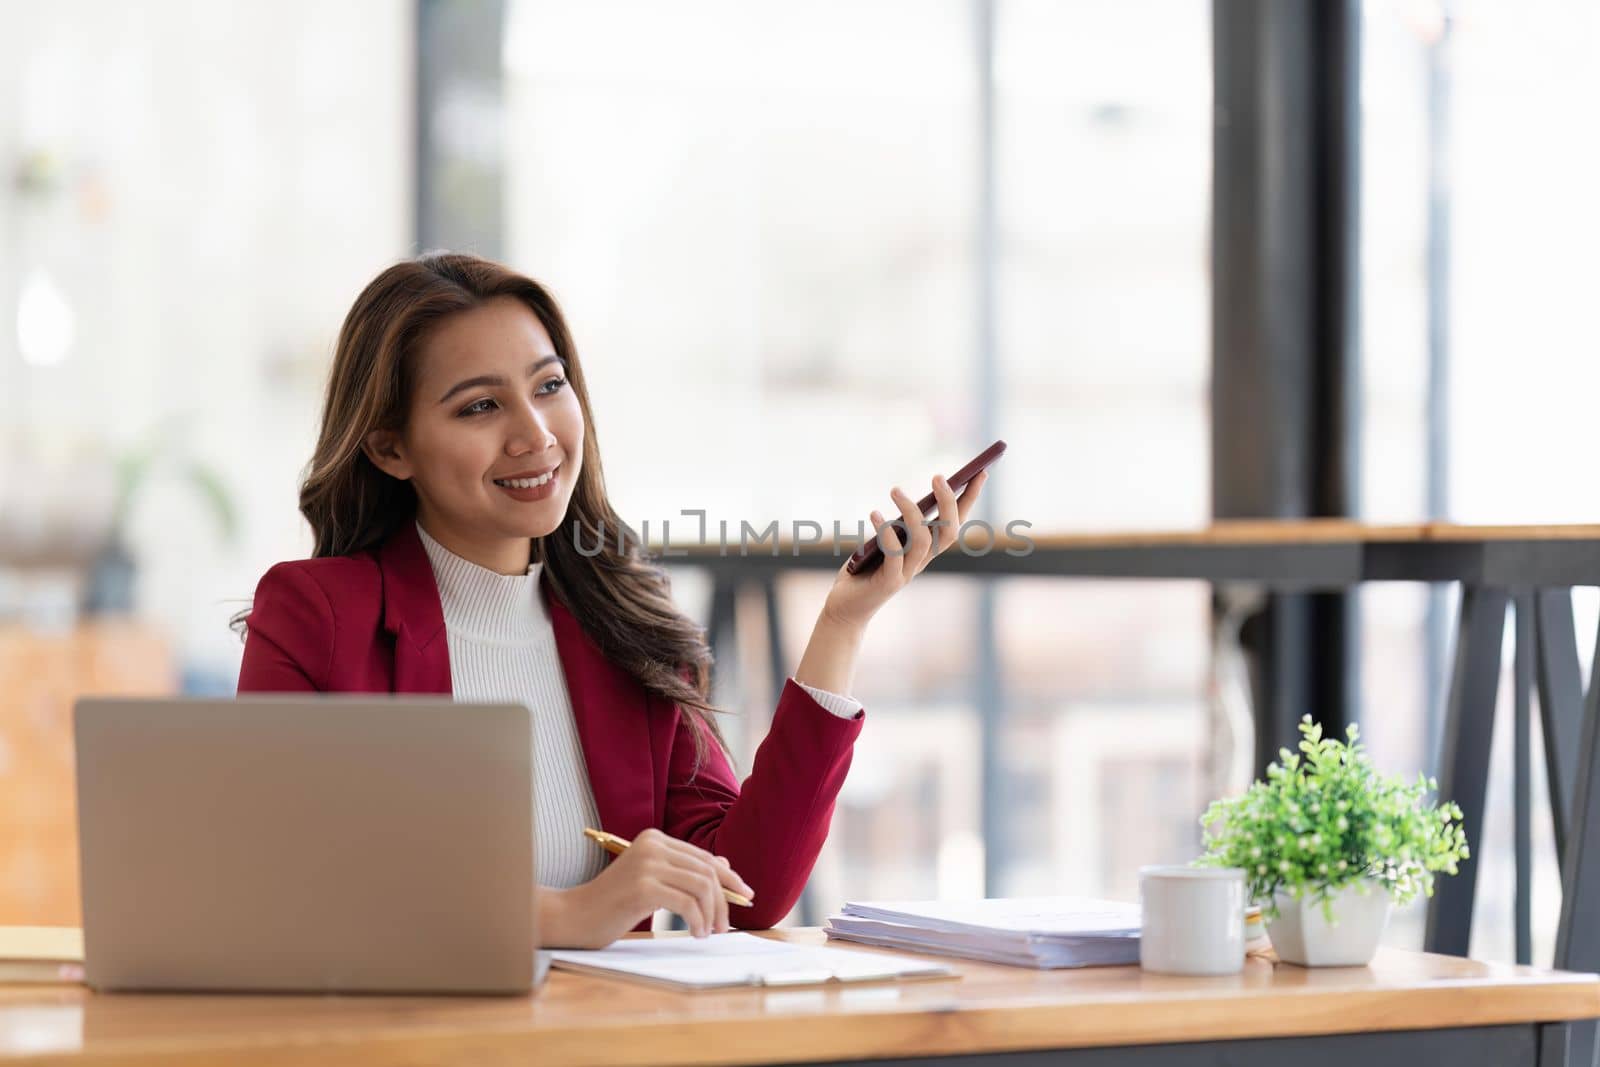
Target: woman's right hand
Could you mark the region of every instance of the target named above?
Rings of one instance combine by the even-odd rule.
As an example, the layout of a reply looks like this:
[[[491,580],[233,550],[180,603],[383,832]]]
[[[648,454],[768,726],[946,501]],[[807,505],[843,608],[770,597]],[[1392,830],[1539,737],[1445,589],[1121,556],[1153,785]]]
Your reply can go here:
[[[602,948],[631,930],[660,907],[682,916],[695,938],[729,930],[728,904],[722,893],[724,887],[753,899],[753,890],[734,872],[726,859],[652,828],[645,830],[593,880],[568,890],[541,889],[541,942],[547,947]]]

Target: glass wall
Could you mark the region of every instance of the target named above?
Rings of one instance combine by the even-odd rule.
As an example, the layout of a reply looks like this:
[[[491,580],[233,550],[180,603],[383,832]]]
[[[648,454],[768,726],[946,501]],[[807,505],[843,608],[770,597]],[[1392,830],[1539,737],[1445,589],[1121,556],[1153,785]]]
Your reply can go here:
[[[1044,531],[1200,527],[1210,518],[1208,228],[1211,155],[1210,23],[1207,5],[1163,2],[1064,4],[1043,0],[1007,0],[996,8],[997,205],[1001,223],[998,271],[1000,419],[1011,446],[1009,480],[997,481],[1006,509],[1019,511]],[[1197,852],[1211,727],[1205,703],[1210,595],[1204,584],[1014,580],[1000,586],[997,614],[1007,715],[1004,804],[1017,818],[1000,893],[1075,892],[1135,899],[1140,864],[1185,861]]]
[[[951,471],[980,447],[978,26],[970,0],[768,4],[521,1],[512,5],[508,37],[508,258],[551,284],[564,301],[587,362],[610,485],[625,518],[658,522],[703,507],[711,524],[803,519],[850,528],[899,484],[919,493],[935,470]],[[998,431],[1012,446],[991,481],[994,515],[1051,528],[1199,525],[1207,515],[1205,223],[1209,166],[1209,27],[1205,7],[1175,2],[1070,4],[1005,0],[994,7]],[[976,582],[937,575],[937,568],[875,619],[855,688],[871,711],[814,885],[817,899],[1067,891],[1130,896],[1138,863],[1192,856],[1207,728],[1203,701],[1208,600],[1203,587],[1006,580],[997,590],[1004,694],[1003,784],[981,781],[975,687]],[[760,603],[742,604],[740,683],[729,695],[743,722],[732,732],[745,766],[770,712]],[[797,658],[831,579],[797,574],[782,581],[786,648]],[[984,886],[980,807],[985,787],[1000,789],[1017,852],[1002,858],[1000,885]],[[705,585],[685,568],[675,582],[686,608],[703,614]]]
[[[411,10],[385,0],[198,3],[71,0],[0,6],[0,418],[0,811],[0,923],[78,922],[71,794],[70,703],[81,692],[233,692],[242,646],[226,625],[272,562],[308,555],[311,539],[297,511],[298,473],[309,458],[334,336],[353,294],[410,243]]]
[[[1444,355],[1443,519],[1472,523],[1594,522],[1600,500],[1585,473],[1590,421],[1586,408],[1600,371],[1589,337],[1588,296],[1599,281],[1590,250],[1600,235],[1600,147],[1587,132],[1600,91],[1600,74],[1588,59],[1600,45],[1600,6],[1589,0],[1547,0],[1511,6],[1478,0],[1415,4],[1368,0],[1365,9],[1363,229],[1365,331],[1364,514],[1373,520],[1408,521],[1427,513],[1427,376],[1430,328],[1436,330]],[[1406,771],[1432,762],[1441,704],[1427,680],[1426,592],[1400,586],[1365,593],[1366,723],[1379,762]],[[1508,644],[1481,859],[1472,955],[1493,959],[1513,958],[1513,891]],[[1540,759],[1535,761],[1533,960],[1551,959],[1560,895]],[[1597,608],[1594,589],[1576,595],[1580,655],[1590,658]],[[1400,927],[1420,945],[1421,909]],[[1453,597],[1438,605],[1453,632]],[[1430,321],[1429,296],[1440,301]]]
[[[16,161],[0,205],[0,293],[9,327],[0,333],[0,494],[8,552],[42,554],[46,543],[92,546],[107,533],[116,501],[119,468],[152,447],[160,454],[117,528],[139,565],[135,595],[139,608],[168,629],[184,669],[233,683],[240,642],[226,630],[230,596],[248,597],[266,565],[310,550],[296,506],[297,474],[309,457],[332,340],[349,301],[372,274],[408,248],[410,223],[410,17],[391,3],[76,3],[6,5],[0,72],[6,158]],[[185,470],[198,462],[215,474],[216,491],[197,489]],[[231,541],[211,500],[224,496],[235,519]]]

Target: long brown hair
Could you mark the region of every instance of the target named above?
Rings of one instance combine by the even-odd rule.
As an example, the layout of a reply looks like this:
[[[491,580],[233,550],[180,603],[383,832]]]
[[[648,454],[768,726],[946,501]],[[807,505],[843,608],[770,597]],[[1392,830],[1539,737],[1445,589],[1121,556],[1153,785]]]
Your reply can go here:
[[[562,525],[545,537],[531,539],[531,559],[541,563],[552,590],[606,657],[637,680],[649,693],[678,704],[694,726],[697,759],[704,756],[706,733],[723,745],[709,697],[711,653],[702,631],[675,607],[664,572],[647,557],[636,534],[621,522],[606,494],[590,401],[577,351],[556,300],[542,285],[499,264],[467,254],[431,253],[387,267],[360,293],[342,325],[331,370],[318,441],[298,499],[315,537],[314,557],[346,555],[376,548],[415,517],[417,502],[413,486],[378,469],[360,447],[370,431],[405,429],[423,339],[444,319],[504,296],[519,300],[539,318],[565,365],[565,374],[578,399],[585,426],[581,471]],[[242,632],[248,610],[234,617]]]

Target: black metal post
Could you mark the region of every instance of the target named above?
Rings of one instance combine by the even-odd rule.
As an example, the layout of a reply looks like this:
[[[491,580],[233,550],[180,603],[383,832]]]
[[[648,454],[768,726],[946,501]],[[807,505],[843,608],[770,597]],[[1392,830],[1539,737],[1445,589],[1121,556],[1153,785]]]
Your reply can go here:
[[[1477,868],[1480,857],[1494,714],[1498,694],[1508,594],[1502,589],[1466,586],[1462,592],[1454,667],[1442,739],[1439,795],[1459,805],[1470,854],[1459,866],[1458,875],[1440,879],[1429,902],[1424,946],[1428,951],[1463,956],[1469,951]]]
[[[506,0],[416,0],[415,237],[418,250],[446,248],[499,259],[503,248],[503,44]]]
[[[1537,683],[1546,772],[1558,866],[1564,862],[1572,810],[1583,719],[1583,683],[1577,650],[1571,589],[1538,589],[1536,615]]]
[[[1359,5],[1353,0],[1217,0],[1213,7],[1215,94],[1213,209],[1212,443],[1213,511],[1216,518],[1299,518],[1353,515],[1358,501],[1359,429],[1358,177],[1359,173]],[[1253,662],[1257,771],[1282,747],[1295,744],[1298,718],[1308,712],[1335,732],[1357,717],[1359,666],[1355,601],[1347,593],[1274,595],[1241,635]]]
[[[723,572],[714,573],[710,594],[706,638],[712,653],[714,666],[713,675],[718,693],[723,692],[729,681],[730,668],[736,661],[736,606],[739,584],[738,578]]]
[[[1513,745],[1514,937],[1516,963],[1527,965],[1532,962],[1531,907],[1532,825],[1531,779],[1532,775],[1531,712],[1535,650],[1534,593],[1530,589],[1517,593],[1514,603],[1515,619]]]
[[[1585,701],[1576,768],[1567,851],[1562,864],[1562,902],[1553,967],[1588,972],[1600,971],[1600,911],[1595,902],[1600,899],[1600,676],[1592,677]],[[1590,1067],[1600,1061],[1600,1045],[1594,1020],[1574,1024],[1569,1062],[1577,1067]],[[1600,634],[1596,634],[1596,653],[1600,656]]]

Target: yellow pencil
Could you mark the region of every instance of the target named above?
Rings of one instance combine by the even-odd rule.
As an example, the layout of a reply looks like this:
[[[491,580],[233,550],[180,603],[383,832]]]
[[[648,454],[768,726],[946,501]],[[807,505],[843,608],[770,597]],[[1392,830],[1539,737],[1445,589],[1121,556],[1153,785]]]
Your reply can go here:
[[[586,827],[583,832],[613,856],[619,855],[632,844],[626,839],[614,834],[600,830]],[[745,907],[752,907],[752,899],[723,887],[722,892],[729,903]]]

